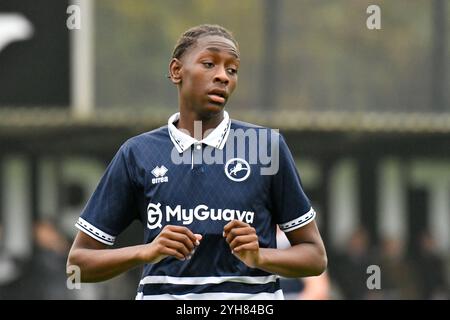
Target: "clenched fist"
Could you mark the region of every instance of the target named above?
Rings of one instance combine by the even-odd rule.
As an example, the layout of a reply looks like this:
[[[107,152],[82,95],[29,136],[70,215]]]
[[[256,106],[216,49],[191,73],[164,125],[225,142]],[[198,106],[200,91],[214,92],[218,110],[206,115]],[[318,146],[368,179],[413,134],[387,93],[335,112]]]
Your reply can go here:
[[[223,235],[230,247],[233,254],[248,266],[254,268],[257,266],[260,259],[259,243],[255,228],[244,222],[238,220],[234,220],[225,225]]]

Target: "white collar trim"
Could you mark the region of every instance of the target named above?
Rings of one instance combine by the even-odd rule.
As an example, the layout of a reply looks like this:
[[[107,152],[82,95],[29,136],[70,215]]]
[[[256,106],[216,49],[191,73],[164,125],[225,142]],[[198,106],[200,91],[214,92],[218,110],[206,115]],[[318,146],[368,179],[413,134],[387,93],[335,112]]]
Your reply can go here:
[[[175,127],[174,122],[178,120],[180,116],[179,111],[171,116],[168,121],[168,129],[170,138],[179,153],[183,152],[190,148],[194,144],[205,144],[210,146],[221,150],[224,146],[229,134],[230,130],[230,126],[231,122],[228,113],[224,110],[224,118],[221,123],[204,138],[200,141],[194,138]]]

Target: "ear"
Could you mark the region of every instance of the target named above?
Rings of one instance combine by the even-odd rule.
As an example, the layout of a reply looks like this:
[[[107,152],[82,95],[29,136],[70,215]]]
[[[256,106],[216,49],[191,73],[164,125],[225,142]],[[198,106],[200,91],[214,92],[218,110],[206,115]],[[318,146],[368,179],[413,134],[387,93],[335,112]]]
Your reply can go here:
[[[179,59],[175,58],[173,58],[170,63],[169,66],[169,77],[171,80],[173,84],[179,84],[181,83],[181,79],[182,63]]]

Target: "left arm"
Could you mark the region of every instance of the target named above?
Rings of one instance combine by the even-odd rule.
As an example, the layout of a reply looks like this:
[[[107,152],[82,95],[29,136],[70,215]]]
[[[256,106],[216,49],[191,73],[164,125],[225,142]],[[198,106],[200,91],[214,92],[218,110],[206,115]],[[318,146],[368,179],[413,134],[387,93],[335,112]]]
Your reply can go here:
[[[327,258],[324,245],[317,227],[315,221],[313,221],[304,226],[287,233],[285,233],[291,244],[290,248],[283,249],[263,248],[259,247],[258,237],[255,229],[248,224],[237,220],[233,220],[224,227],[224,235],[234,255],[250,267],[259,269],[286,277],[298,277],[317,276],[324,272],[327,266]]]

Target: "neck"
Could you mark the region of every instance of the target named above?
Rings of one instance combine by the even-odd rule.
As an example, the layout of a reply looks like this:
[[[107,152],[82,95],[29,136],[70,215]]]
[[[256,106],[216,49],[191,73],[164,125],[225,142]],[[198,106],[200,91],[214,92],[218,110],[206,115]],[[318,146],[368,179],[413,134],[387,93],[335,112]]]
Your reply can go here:
[[[196,113],[182,110],[180,112],[180,117],[177,126],[178,129],[183,129],[188,131],[190,135],[198,140],[202,140],[205,136],[205,131],[209,130],[214,129],[221,123],[224,118],[224,114],[223,110],[218,113],[213,115],[209,117],[203,117]]]

